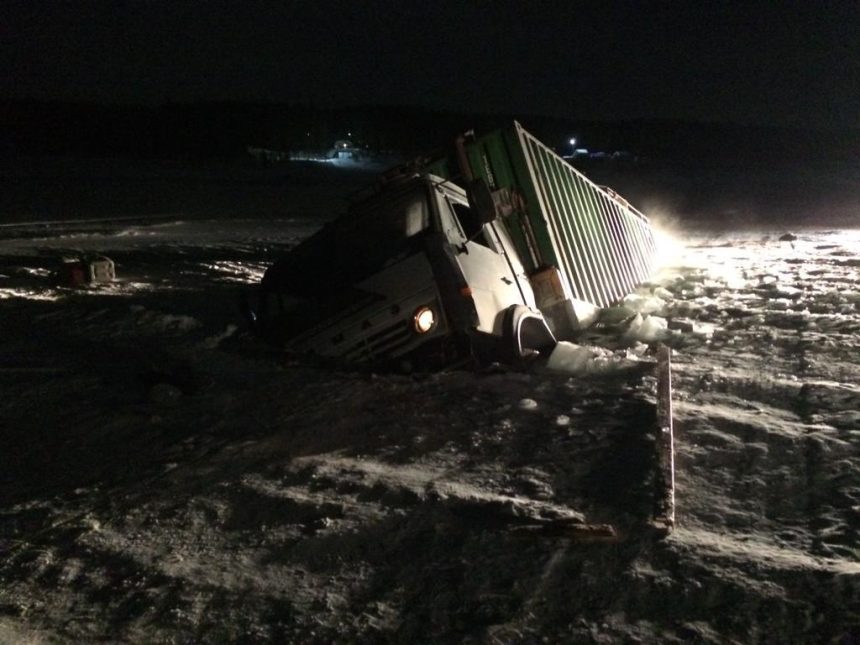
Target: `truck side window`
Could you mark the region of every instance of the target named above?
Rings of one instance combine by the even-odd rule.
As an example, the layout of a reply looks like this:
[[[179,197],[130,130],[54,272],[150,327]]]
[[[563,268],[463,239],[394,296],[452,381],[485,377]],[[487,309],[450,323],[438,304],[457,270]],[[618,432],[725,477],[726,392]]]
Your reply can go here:
[[[483,224],[478,217],[476,212],[467,205],[453,200],[448,200],[468,240],[472,241],[495,250],[493,246],[489,244],[485,236]]]

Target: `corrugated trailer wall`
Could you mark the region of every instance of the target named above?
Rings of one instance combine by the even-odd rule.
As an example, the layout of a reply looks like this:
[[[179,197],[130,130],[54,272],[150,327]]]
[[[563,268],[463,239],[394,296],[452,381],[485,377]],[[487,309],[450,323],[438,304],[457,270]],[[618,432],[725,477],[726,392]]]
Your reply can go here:
[[[649,277],[654,266],[656,250],[653,233],[647,218],[617,196],[593,183],[516,123],[513,128],[495,132],[466,145],[472,172],[486,180],[491,189],[510,188],[521,195],[525,208],[515,208],[506,223],[529,273],[553,266],[561,271],[566,296],[604,306],[617,301]]]

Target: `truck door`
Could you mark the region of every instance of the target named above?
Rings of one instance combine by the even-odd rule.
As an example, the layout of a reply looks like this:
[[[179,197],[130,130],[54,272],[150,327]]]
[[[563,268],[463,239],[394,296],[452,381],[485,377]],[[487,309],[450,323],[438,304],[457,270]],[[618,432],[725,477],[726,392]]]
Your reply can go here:
[[[506,255],[504,246],[497,232],[477,220],[464,198],[441,189],[437,192],[439,210],[443,231],[456,251],[456,257],[471,291],[478,314],[478,331],[502,335],[502,313],[509,307],[518,303],[534,308],[534,298],[518,258]]]

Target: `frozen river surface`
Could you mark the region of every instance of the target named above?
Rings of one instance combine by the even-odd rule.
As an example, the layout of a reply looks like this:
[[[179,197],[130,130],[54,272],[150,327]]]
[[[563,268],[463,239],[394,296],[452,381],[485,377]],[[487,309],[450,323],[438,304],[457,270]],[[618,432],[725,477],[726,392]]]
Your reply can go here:
[[[856,642],[860,635],[860,231],[805,229],[781,242],[783,230],[675,231],[660,274],[624,305],[605,313],[602,329],[590,339],[627,358],[646,351],[631,326],[648,329],[674,348],[678,526],[668,538],[629,530],[618,543],[586,542],[553,535],[521,536],[504,518],[547,514],[600,517],[602,507],[582,508],[566,464],[610,433],[635,429],[638,411],[625,390],[610,398],[591,379],[545,371],[443,372],[420,377],[323,370],[275,358],[238,334],[237,292],[258,280],[268,263],[319,225],[310,219],[116,220],[0,227],[0,642],[541,642]],[[80,251],[102,252],[117,261],[117,283],[83,292],[53,288],[47,279],[58,255]],[[605,509],[621,503],[610,481],[596,494]]]

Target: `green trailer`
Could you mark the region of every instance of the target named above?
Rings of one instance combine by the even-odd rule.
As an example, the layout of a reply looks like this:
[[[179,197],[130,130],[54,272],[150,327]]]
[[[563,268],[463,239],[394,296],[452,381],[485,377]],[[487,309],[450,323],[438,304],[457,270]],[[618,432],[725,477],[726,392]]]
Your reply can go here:
[[[512,126],[460,144],[458,160],[443,159],[432,162],[424,168],[428,173],[449,179],[462,179],[466,184],[480,178],[491,191],[497,211],[515,246],[532,284],[538,306],[561,338],[586,323],[594,306],[605,307],[620,300],[651,275],[655,264],[656,248],[654,236],[648,218],[611,190],[595,184],[516,122]]]

